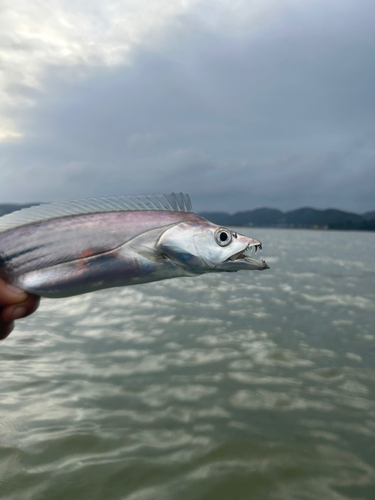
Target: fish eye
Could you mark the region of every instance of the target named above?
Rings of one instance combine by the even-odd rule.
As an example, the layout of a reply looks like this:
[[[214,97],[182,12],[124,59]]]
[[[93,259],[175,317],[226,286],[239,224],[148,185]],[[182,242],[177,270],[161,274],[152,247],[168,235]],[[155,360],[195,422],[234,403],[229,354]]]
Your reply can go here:
[[[232,234],[228,229],[224,228],[220,227],[222,228],[217,229],[215,233],[215,240],[219,246],[226,246],[231,243],[232,239]]]

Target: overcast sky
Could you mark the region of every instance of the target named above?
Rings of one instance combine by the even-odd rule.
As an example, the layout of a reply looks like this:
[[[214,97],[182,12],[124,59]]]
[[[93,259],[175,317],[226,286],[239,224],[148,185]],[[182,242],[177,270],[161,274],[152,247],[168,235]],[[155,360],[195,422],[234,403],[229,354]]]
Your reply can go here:
[[[234,211],[266,206],[287,210],[303,206],[331,207],[360,212],[375,209],[375,4],[373,0],[2,0],[0,17],[0,202],[50,201],[91,197],[181,191],[190,193],[195,210],[217,210]]]

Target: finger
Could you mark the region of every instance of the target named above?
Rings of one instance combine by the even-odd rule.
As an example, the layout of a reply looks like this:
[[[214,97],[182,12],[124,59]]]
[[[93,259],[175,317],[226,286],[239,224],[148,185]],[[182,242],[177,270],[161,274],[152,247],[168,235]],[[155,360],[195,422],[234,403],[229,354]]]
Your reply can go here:
[[[27,316],[33,313],[38,308],[40,301],[40,297],[33,295],[28,295],[25,301],[21,303],[14,304],[6,306],[2,312],[1,317],[4,322],[10,322]]]
[[[10,285],[0,278],[0,304],[8,305],[9,304],[13,304],[25,301],[27,297],[27,293],[22,290],[17,288],[12,285]]]
[[[3,340],[11,333],[14,328],[14,322],[10,322],[10,323],[0,320],[0,341]]]

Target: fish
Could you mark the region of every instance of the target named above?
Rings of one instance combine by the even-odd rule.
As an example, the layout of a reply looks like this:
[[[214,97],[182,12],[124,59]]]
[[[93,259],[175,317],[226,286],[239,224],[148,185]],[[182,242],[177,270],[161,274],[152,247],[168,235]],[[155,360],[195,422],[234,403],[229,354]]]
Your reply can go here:
[[[256,260],[251,251],[262,250],[262,245],[258,240],[244,236],[230,229],[212,223],[193,212],[189,195],[172,193],[168,195],[124,196],[49,203],[31,207],[0,217],[0,275],[6,282],[27,292],[41,297],[58,298],[73,296],[107,288],[140,284],[172,278],[201,275],[207,273],[270,269],[265,260]]]

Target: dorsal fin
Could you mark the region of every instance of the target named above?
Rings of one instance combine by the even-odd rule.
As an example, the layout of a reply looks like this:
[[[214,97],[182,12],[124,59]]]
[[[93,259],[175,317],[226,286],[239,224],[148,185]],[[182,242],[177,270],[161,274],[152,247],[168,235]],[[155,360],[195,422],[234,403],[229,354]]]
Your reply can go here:
[[[188,195],[180,193],[178,194],[172,193],[168,195],[155,195],[127,196],[68,201],[44,204],[28,208],[22,209],[16,212],[0,217],[0,233],[19,227],[58,218],[76,215],[81,215],[95,213],[113,212],[134,211],[157,211],[180,212],[192,212],[192,208],[190,199]]]

